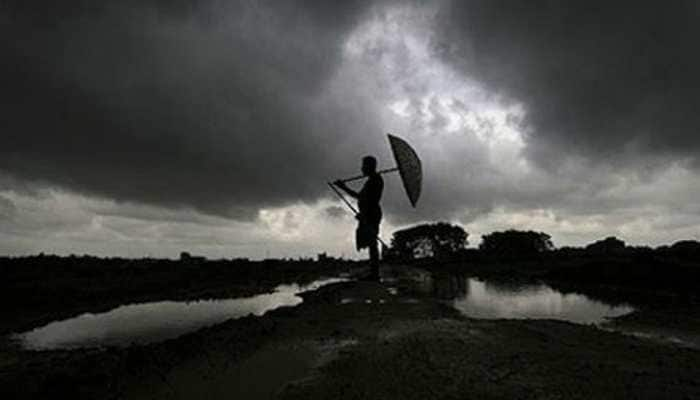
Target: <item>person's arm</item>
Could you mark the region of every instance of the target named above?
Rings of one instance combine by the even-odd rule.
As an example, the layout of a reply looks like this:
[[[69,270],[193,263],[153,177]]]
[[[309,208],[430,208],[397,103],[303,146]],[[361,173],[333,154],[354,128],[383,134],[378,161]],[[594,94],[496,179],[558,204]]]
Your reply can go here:
[[[332,183],[337,186],[339,188],[343,190],[349,195],[352,197],[357,199],[359,197],[359,193],[349,188],[344,182],[340,180],[336,180],[336,181]]]

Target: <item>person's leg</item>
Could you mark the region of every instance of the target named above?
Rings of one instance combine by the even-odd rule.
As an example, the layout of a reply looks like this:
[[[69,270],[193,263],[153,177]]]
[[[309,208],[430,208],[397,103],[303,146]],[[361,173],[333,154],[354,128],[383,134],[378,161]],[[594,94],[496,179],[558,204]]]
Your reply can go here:
[[[372,242],[369,247],[370,262],[371,274],[373,278],[379,280],[380,276],[379,271],[379,257],[378,244],[376,238]]]

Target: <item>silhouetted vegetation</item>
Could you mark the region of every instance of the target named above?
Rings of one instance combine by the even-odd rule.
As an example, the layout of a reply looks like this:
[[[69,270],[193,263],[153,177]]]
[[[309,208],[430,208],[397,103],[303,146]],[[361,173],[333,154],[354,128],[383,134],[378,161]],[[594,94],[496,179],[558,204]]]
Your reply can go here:
[[[569,247],[555,248],[550,236],[543,232],[510,230],[495,232],[483,236],[477,249],[460,247],[459,235],[455,233],[457,245],[435,252],[430,250],[437,245],[430,238],[438,226],[448,232],[449,223],[420,225],[395,232],[391,248],[387,249],[385,261],[417,264],[432,271],[447,271],[470,275],[477,275],[494,279],[530,279],[543,280],[572,292],[574,287],[579,291],[600,291],[609,294],[621,289],[628,291],[639,291],[641,297],[656,296],[672,296],[686,298],[695,296],[700,280],[700,242],[692,240],[682,240],[671,245],[654,248],[646,246],[629,246],[621,239],[611,236],[582,247]],[[464,232],[465,243],[468,234]]]
[[[454,256],[464,249],[468,242],[467,241],[468,234],[459,226],[441,222],[433,224],[423,224],[394,232],[391,242],[391,248],[385,254],[385,258],[400,260],[409,260],[417,258],[432,257],[442,260]]]
[[[683,240],[675,243],[668,249],[665,252],[674,256],[681,259],[691,259],[700,260],[700,242],[693,240]]]
[[[494,232],[483,236],[479,249],[487,253],[497,255],[509,257],[525,257],[534,255],[549,251],[554,248],[550,235],[542,232],[527,231],[507,230],[508,231]]]
[[[626,247],[625,242],[615,237],[611,236],[599,241],[587,245],[585,249],[587,253],[592,254],[618,254],[625,251]]]

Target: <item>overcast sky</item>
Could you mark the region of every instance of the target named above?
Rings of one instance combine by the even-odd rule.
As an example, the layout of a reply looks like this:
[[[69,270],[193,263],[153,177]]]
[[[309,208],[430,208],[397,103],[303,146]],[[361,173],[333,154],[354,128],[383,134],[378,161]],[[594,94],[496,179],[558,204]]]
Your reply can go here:
[[[361,156],[375,154],[382,168],[394,166],[385,135],[390,132],[410,141],[424,161],[424,193],[416,209],[411,208],[395,175],[385,177],[383,237],[388,240],[393,230],[418,222],[443,220],[463,224],[475,246],[481,234],[509,228],[548,231],[556,246],[579,245],[614,234],[632,244],[656,245],[700,237],[700,134],[700,53],[700,7],[697,2],[577,1],[323,1],[126,0],[118,2],[79,0],[25,2],[9,0],[0,4],[0,254],[58,253],[174,257],[182,250],[214,257],[298,257],[323,252],[354,257],[354,220],[324,184],[328,180],[358,174]]]

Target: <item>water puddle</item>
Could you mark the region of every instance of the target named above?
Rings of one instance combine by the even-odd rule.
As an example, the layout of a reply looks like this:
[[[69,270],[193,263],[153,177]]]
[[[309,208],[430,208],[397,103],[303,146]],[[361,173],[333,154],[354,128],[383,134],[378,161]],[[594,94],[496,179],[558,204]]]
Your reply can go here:
[[[24,348],[32,350],[71,349],[83,347],[124,346],[157,342],[177,337],[204,327],[213,325],[232,318],[238,318],[251,314],[259,316],[270,310],[284,306],[296,306],[304,300],[297,295],[303,291],[315,290],[325,285],[348,280],[344,278],[329,278],[315,281],[307,285],[290,284],[277,286],[273,292],[245,298],[187,301],[164,301],[124,305],[107,312],[95,314],[87,313],[65,320],[57,321],[24,333],[13,335],[13,339],[18,340]]]
[[[468,317],[494,319],[502,318],[525,319],[556,319],[585,324],[596,324],[604,322],[608,319],[630,313],[635,309],[630,306],[624,305],[615,306],[604,303],[579,294],[564,294],[544,284],[509,285],[500,285],[472,278],[467,278],[463,286],[463,293],[455,297],[452,304],[458,310]]]
[[[395,279],[400,292],[411,297],[437,299],[452,306],[466,316],[474,318],[493,319],[555,319],[584,324],[600,324],[611,318],[623,315],[634,311],[633,307],[626,305],[613,305],[579,294],[561,292],[543,283],[501,282],[454,274],[445,274],[414,271],[410,279]]]

